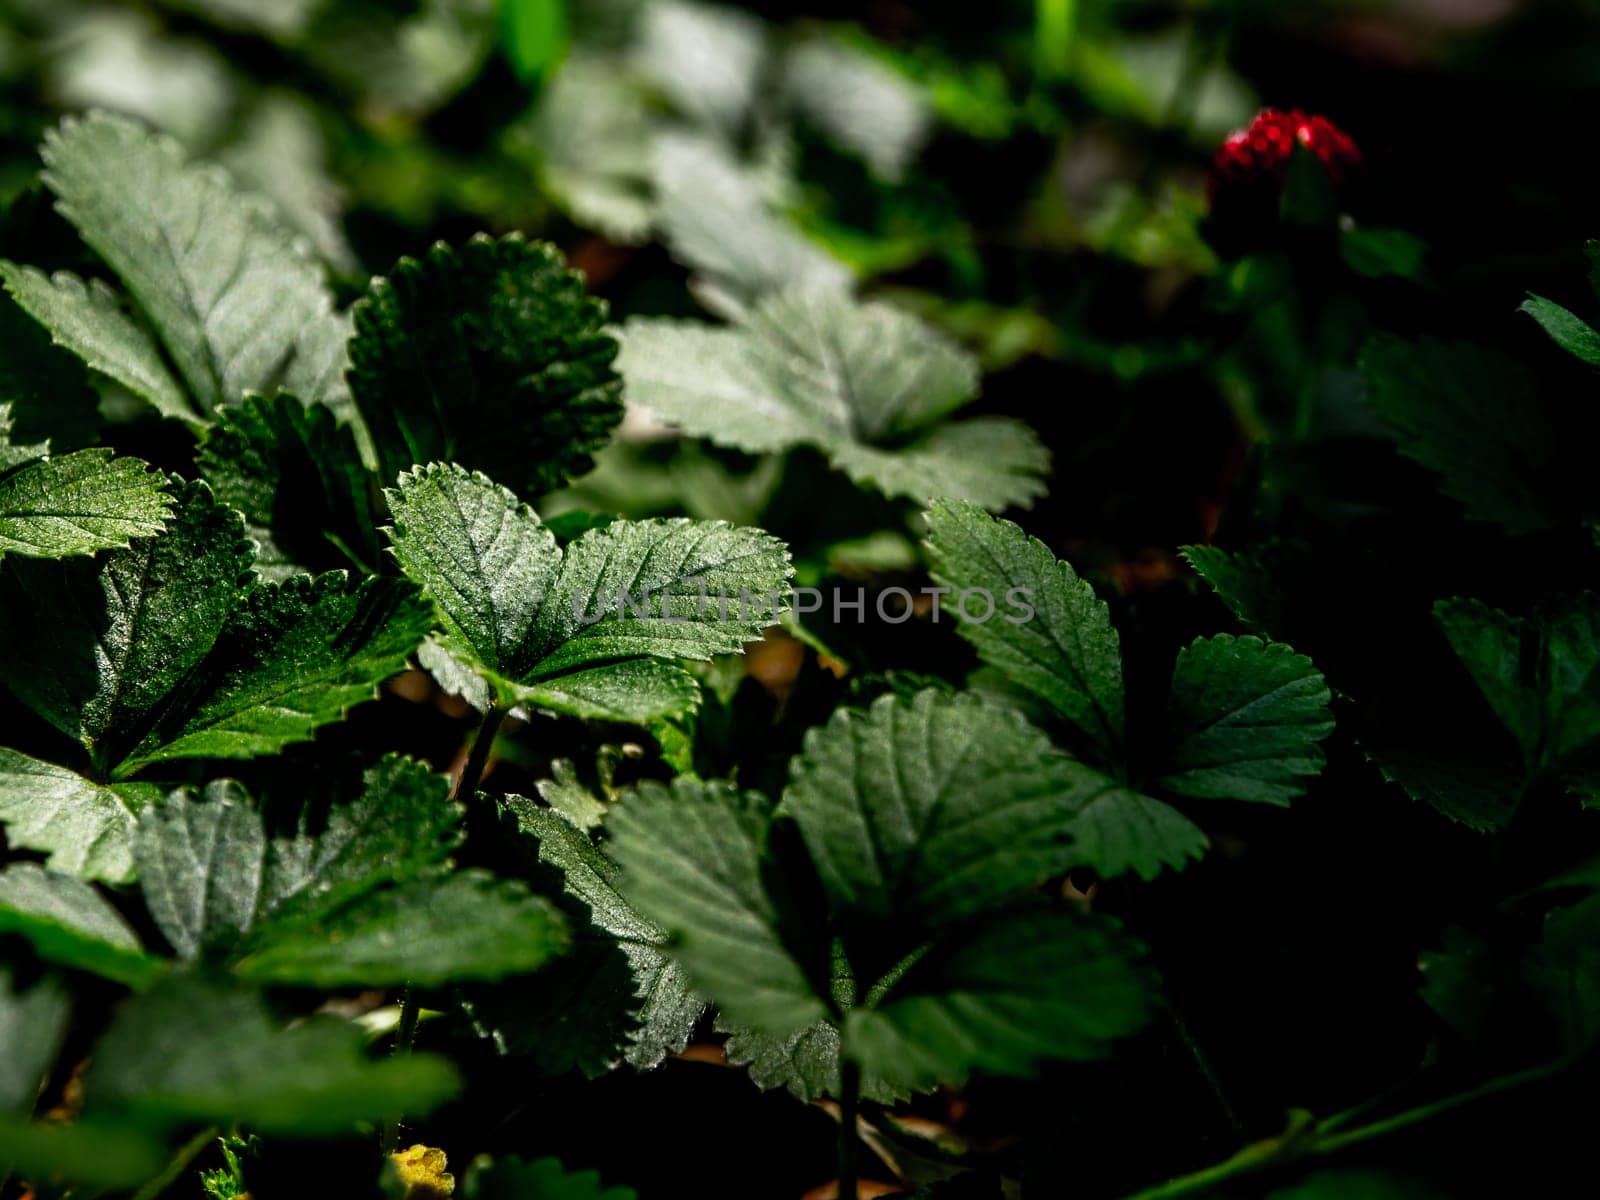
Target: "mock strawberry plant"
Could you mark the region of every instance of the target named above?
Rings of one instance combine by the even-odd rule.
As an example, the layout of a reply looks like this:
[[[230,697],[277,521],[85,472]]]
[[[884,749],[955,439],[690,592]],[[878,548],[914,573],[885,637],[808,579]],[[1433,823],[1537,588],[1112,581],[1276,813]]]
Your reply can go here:
[[[659,1197],[1387,1197],[1565,1193],[1582,1175],[1600,1015],[1600,633],[1592,371],[1600,362],[1592,205],[1565,224],[1566,157],[1536,157],[1488,220],[1477,144],[1460,153],[1455,121],[1409,126],[1351,82],[1285,70],[1316,15],[1289,37],[1262,14],[1095,6],[865,6],[862,28],[702,2],[192,0],[133,8],[0,3],[0,1197],[385,1197],[391,1200],[624,1200]],[[1489,46],[1428,70],[1499,79]],[[1329,110],[1266,106],[1290,78]],[[1363,43],[1373,55],[1425,25],[1408,19]]]

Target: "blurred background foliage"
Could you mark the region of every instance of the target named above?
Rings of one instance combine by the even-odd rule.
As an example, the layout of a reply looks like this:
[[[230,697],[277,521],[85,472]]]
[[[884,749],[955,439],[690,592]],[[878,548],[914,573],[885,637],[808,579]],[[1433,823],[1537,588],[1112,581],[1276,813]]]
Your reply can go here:
[[[1594,581],[1592,532],[1580,525],[1515,538],[1462,517],[1369,407],[1358,356],[1375,329],[1498,345],[1531,364],[1569,418],[1552,484],[1589,492],[1592,377],[1514,310],[1529,289],[1589,312],[1583,240],[1599,233],[1600,187],[1581,117],[1600,102],[1600,4],[1527,0],[1193,0],[1149,4],[1110,0],[806,0],[734,6],[669,0],[178,0],[162,3],[0,0],[0,255],[50,267],[95,268],[38,188],[36,145],[61,113],[99,106],[143,118],[267,196],[326,264],[343,298],[435,240],[517,229],[557,243],[620,317],[738,312],[777,269],[787,278],[845,275],[944,328],[978,355],[987,373],[977,411],[1026,419],[1053,452],[1049,495],[1017,518],[1116,599],[1132,673],[1161,676],[1180,642],[1231,621],[1178,558],[1180,545],[1274,546],[1265,570],[1288,597],[1290,639],[1361,705],[1352,725],[1374,747],[1403,725],[1407,741],[1473,742],[1490,723],[1431,627],[1430,604],[1449,594],[1479,595],[1513,611]],[[1417,992],[1417,955],[1449,921],[1488,912],[1487,881],[1508,868],[1488,842],[1400,795],[1349,745],[1291,820],[1274,811],[1219,816],[1217,860],[1119,899],[1118,913],[1158,947],[1179,1023],[1134,1061],[932,1098],[882,1156],[901,1165],[1008,1154],[1033,1195],[1110,1195],[1129,1178],[1174,1175],[1279,1130],[1287,1103],[1327,1112],[1367,1099],[1435,1054],[1435,1029]],[[829,1175],[827,1118],[721,1071],[536,1083],[518,1062],[495,1068],[511,1114],[490,1128],[463,1112],[464,1142],[560,1147],[651,1194],[765,1195]],[[684,439],[635,410],[593,472],[538,505],[546,515],[685,513],[765,524],[794,545],[800,582],[852,588],[917,576],[915,507],[857,490],[810,450],[763,460]],[[924,624],[830,626],[823,616],[800,634],[711,679],[691,751],[702,772],[770,783],[805,729],[839,700],[897,686],[889,667],[962,677],[955,639]],[[1358,185],[1332,205],[1321,180],[1292,172],[1280,210],[1243,229],[1210,220],[1206,178],[1214,148],[1265,104],[1325,114],[1356,139],[1366,166]],[[1583,1142],[1566,1095],[1532,1103],[1374,1154],[1428,1181],[1370,1193],[1354,1174],[1292,1196],[1477,1194],[1526,1181],[1495,1149],[1526,1143],[1553,1176]],[[129,413],[125,444],[157,462],[182,430]],[[357,720],[352,745],[379,723],[407,750],[421,733],[389,710]],[[604,789],[640,755],[632,743],[593,750]],[[500,769],[546,776],[550,759],[510,739]]]

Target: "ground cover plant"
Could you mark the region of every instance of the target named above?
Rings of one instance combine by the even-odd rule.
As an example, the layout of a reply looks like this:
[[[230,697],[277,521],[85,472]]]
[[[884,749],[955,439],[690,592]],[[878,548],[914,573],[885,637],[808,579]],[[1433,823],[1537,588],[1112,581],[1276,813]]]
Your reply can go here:
[[[1600,271],[1595,178],[1550,116],[1600,101],[1583,6],[1026,3],[738,6],[677,0],[0,1],[0,1196],[573,1200],[670,1197],[1407,1197],[1570,1194],[1588,1177],[1600,1001],[1600,498],[1591,461]]]

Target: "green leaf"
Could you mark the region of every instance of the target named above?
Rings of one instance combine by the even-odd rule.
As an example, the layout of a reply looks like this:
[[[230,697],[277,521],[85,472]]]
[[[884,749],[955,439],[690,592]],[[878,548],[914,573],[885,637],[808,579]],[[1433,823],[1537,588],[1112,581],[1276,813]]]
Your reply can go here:
[[[839,1030],[830,1021],[819,1021],[803,1029],[781,1034],[771,1034],[745,1026],[731,1025],[719,1018],[716,1029],[729,1035],[724,1049],[730,1065],[745,1066],[752,1082],[765,1091],[781,1087],[805,1103],[841,1093],[840,1055],[842,1042]],[[875,1073],[862,1073],[861,1088],[863,1099],[886,1105],[901,1104],[911,1095],[908,1089]]]
[[[784,92],[801,113],[838,145],[863,159],[877,178],[893,182],[902,178],[933,130],[933,114],[927,97],[910,79],[875,56],[839,38],[812,36],[801,41],[786,56],[783,72]]]
[[[0,746],[0,822],[5,823],[7,843],[12,847],[47,852],[46,864],[57,872],[113,883],[126,882],[133,874],[132,839],[138,811],[161,800],[160,788],[145,783],[97,784],[69,770]]]
[[[515,691],[505,685],[523,672],[531,630],[563,557],[555,538],[532,509],[484,475],[452,465],[434,464],[401,474],[397,487],[386,493],[394,523],[388,534],[401,569],[436,602],[444,634],[442,645],[489,676],[502,691],[502,699]]]
[[[955,495],[993,509],[1026,504],[1043,492],[1048,453],[1030,429],[1010,419],[981,418],[948,425],[947,417],[976,398],[979,377],[975,360],[917,318],[883,303],[860,303],[831,291],[785,291],[762,300],[738,326],[719,328],[666,319],[634,319],[627,323],[620,362],[632,398],[692,434],[748,452],[770,452],[803,444],[817,446],[856,481],[895,496]]]
[[[719,141],[709,137],[669,133],[656,137],[651,169],[660,235],[673,257],[704,277],[719,297],[719,310],[737,312],[786,288],[842,292],[851,284],[849,268],[801,233],[792,223],[773,212],[757,174],[735,161]]]
[[[698,702],[694,678],[663,659],[700,659],[740,651],[778,617],[790,572],[785,546],[761,531],[714,522],[679,520],[620,522],[587,531],[563,551],[533,511],[484,475],[437,463],[403,475],[388,499],[396,520],[389,536],[401,568],[435,600],[444,632],[440,645],[449,666],[468,666],[488,681],[502,704],[527,704],[575,716],[636,723],[684,711]]]
[[[167,519],[171,502],[160,475],[136,458],[113,458],[111,450],[91,449],[27,463],[0,474],[0,559],[8,553],[44,558],[60,558],[127,546],[130,539],[157,534]]]
[[[1093,868],[1101,877],[1109,878],[1131,872],[1148,882],[1167,868],[1182,869],[1189,861],[1200,858],[1209,844],[1204,833],[1172,806],[1122,785],[1093,769],[1074,763],[1072,786],[1076,815],[1071,825],[1070,864]]]
[[[54,977],[44,974],[21,987],[11,969],[0,964],[0,1120],[10,1113],[30,1113],[67,1031],[69,1005],[67,993]],[[9,1161],[0,1149],[0,1165]]]
[[[86,1116],[121,1115],[157,1127],[196,1123],[240,1124],[264,1134],[309,1135],[343,1133],[359,1122],[426,1114],[454,1094],[460,1081],[446,1060],[420,1052],[373,1061],[363,1054],[364,1034],[358,1026],[334,1017],[315,1016],[287,1028],[279,1027],[257,995],[190,976],[175,976],[126,1004],[97,1046],[85,1078]]]
[[[1530,618],[1516,618],[1474,600],[1452,599],[1435,604],[1435,619],[1493,711],[1518,744],[1528,769],[1563,766],[1600,740],[1600,674],[1600,603],[1591,593],[1550,600]]]
[[[89,384],[88,375],[74,355],[52,344],[51,335],[18,304],[0,295],[0,389],[0,471],[16,464],[9,461],[4,445],[8,435],[23,443],[34,439],[48,443],[58,452],[75,450],[95,443],[100,428],[99,397]],[[9,430],[9,419],[3,415],[8,408],[20,428]],[[10,268],[0,261],[0,281]]]
[[[648,239],[654,214],[650,193],[652,113],[640,92],[619,79],[612,59],[579,51],[571,54],[544,88],[525,126],[512,127],[512,138],[530,141],[544,190],[582,227],[592,228],[617,244],[636,245]]]
[[[1196,640],[1180,652],[1174,669],[1170,702],[1173,742],[1159,786],[1182,795],[1284,804],[1305,791],[1305,780],[1320,773],[1325,761],[1319,743],[1333,730],[1329,688],[1311,661],[1282,644],[1249,637],[1218,636]]]
[[[0,472],[8,472],[17,467],[48,457],[50,449],[48,442],[28,444],[12,444],[13,414],[11,404],[3,402],[0,406]]]
[[[196,466],[221,502],[241,511],[258,546],[257,570],[277,580],[301,570],[348,566],[371,568],[376,564],[372,487],[351,427],[339,425],[331,409],[323,405],[304,405],[295,396],[281,392],[271,396],[248,395],[239,406],[222,411],[206,433],[196,457]]]
[[[318,833],[303,827],[291,837],[269,840],[261,815],[241,786],[230,780],[213,781],[199,800],[180,790],[141,815],[134,843],[141,885],[152,918],[181,957],[192,958],[206,950],[231,953],[245,934],[271,915],[316,920],[386,884],[414,880],[442,872],[459,837],[460,807],[448,800],[448,782],[422,765],[390,755],[363,774],[363,789],[356,798],[332,804]]]
[[[627,1187],[603,1188],[597,1171],[567,1172],[556,1158],[544,1158],[529,1162],[513,1155],[490,1162],[483,1158],[473,1163],[466,1177],[463,1194],[465,1200],[636,1200],[636,1193]]]
[[[570,35],[565,0],[499,0],[502,45],[519,78],[530,83],[545,79],[557,68],[566,52]]]
[[[217,406],[236,402],[248,391],[270,392],[287,375],[305,337],[331,319],[331,301],[317,267],[278,224],[263,201],[238,191],[224,173],[213,167],[188,163],[178,143],[121,118],[99,113],[67,119],[45,136],[43,181],[58,197],[58,207],[90,246],[112,267],[153,327],[203,419]]]
[[[364,772],[360,794],[332,805],[320,829],[314,833],[302,828],[294,838],[272,842],[263,894],[266,909],[299,913],[324,912],[381,885],[437,875],[448,869],[450,853],[460,844],[462,807],[449,798],[450,782],[421,763],[390,754]]]
[[[1278,543],[1269,543],[1251,550],[1230,552],[1214,546],[1190,545],[1179,551],[1195,572],[1228,607],[1242,624],[1254,632],[1267,636],[1281,630],[1285,623],[1285,602],[1282,595],[1282,564],[1276,561]]]
[[[564,921],[549,904],[515,881],[499,880],[482,871],[461,871],[438,880],[418,880],[378,890],[324,915],[283,918],[262,925],[247,942],[233,968],[239,976],[259,982],[327,988],[393,986],[408,982],[427,987],[453,981],[492,979],[531,971],[565,950],[568,944]]]
[[[15,863],[0,872],[0,934],[16,934],[28,941],[41,959],[71,969],[84,971],[136,988],[148,986],[162,975],[167,964],[143,951],[134,932],[91,885],[79,879],[49,871],[34,863]]]
[[[1592,366],[1600,365],[1600,335],[1586,322],[1561,305],[1530,292],[1528,299],[1519,306],[1519,310],[1529,314],[1559,346],[1575,357]]]
[[[270,92],[256,102],[237,141],[224,153],[226,166],[244,185],[271,200],[286,223],[307,238],[324,261],[348,276],[359,273],[358,261],[339,223],[344,201],[343,189],[329,174],[326,145],[315,106],[303,96],[288,92]]]
[[[1407,231],[1393,228],[1353,228],[1340,231],[1339,244],[1341,256],[1346,265],[1358,274],[1370,278],[1394,277],[1414,280],[1422,278],[1428,247],[1422,239]]]
[[[941,1083],[959,1085],[974,1071],[1025,1076],[1046,1059],[1086,1060],[1105,1056],[1112,1041],[1138,1031],[1148,1020],[1157,1002],[1152,974],[1137,962],[1143,951],[1106,921],[1071,913],[1024,909],[989,916],[923,956],[874,1008],[854,1008],[847,1014],[843,1032],[845,1053],[864,1067],[913,1091]]]
[[[17,1115],[0,1114],[0,1168],[47,1187],[71,1183],[91,1188],[132,1189],[157,1175],[169,1160],[168,1150],[158,1138],[114,1123],[40,1121],[35,1123]]]
[[[197,802],[181,791],[143,813],[138,824],[134,847],[141,891],[154,921],[180,958],[192,959],[209,949],[230,946],[254,925],[261,902],[267,863],[268,841],[260,819],[240,786],[226,779],[209,784],[203,801]]]
[[[1414,1200],[1419,1196],[1436,1193],[1434,1187],[1425,1181],[1409,1178],[1401,1174],[1372,1169],[1342,1168],[1326,1168],[1311,1173],[1298,1183],[1271,1191],[1267,1200]]]
[[[638,1070],[655,1067],[670,1053],[682,1052],[707,1002],[691,988],[681,967],[669,953],[666,934],[635,911],[619,890],[619,869],[590,839],[588,835],[568,819],[520,797],[509,797],[506,802],[520,829],[538,839],[540,860],[562,871],[564,892],[586,908],[591,926],[619,948],[628,961],[638,1004],[633,1027],[628,1032],[625,1059]]]
[[[1521,784],[1519,770],[1508,754],[1502,759],[1459,744],[1434,748],[1385,745],[1363,747],[1369,759],[1377,765],[1384,778],[1398,785],[1410,798],[1425,803],[1449,819],[1479,831],[1502,830],[1512,814]]]
[[[592,466],[591,453],[606,442],[622,415],[621,384],[612,365],[618,347],[605,328],[605,303],[586,294],[581,276],[568,270],[555,248],[511,235],[497,241],[478,235],[458,250],[439,244],[423,260],[401,259],[387,278],[377,277],[354,309],[355,335],[351,345],[350,389],[374,441],[381,480],[391,480],[418,463],[452,460],[510,482],[530,494],[550,490]]]
[[[908,700],[892,695],[881,697],[866,711],[839,709],[825,726],[807,732],[803,754],[794,761],[782,807],[797,823],[835,911],[885,920],[894,918],[914,928],[938,927],[985,909],[1066,869],[1071,861],[1066,849],[1077,808],[1070,789],[1075,765],[1054,749],[1045,736],[1012,711],[929,688]]]
[[[674,954],[696,988],[711,997],[732,1019],[776,1033],[805,1027],[824,1016],[827,1008],[785,943],[780,912],[763,881],[770,811],[765,801],[754,793],[742,795],[725,783],[705,784],[679,777],[670,787],[651,782],[642,785],[610,815],[611,853],[621,868],[620,892],[634,910],[668,934]]]
[[[410,583],[375,577],[358,581],[338,570],[316,577],[301,576],[252,589],[230,616],[215,645],[179,699],[118,770],[124,774],[147,764],[182,758],[240,758],[272,753],[291,743],[311,739],[318,727],[341,719],[350,708],[376,697],[379,683],[400,672],[431,626],[430,613]]]
[[[559,673],[613,659],[636,656],[700,660],[738,652],[777,620],[788,604],[789,558],[785,544],[765,532],[717,521],[657,519],[616,523],[587,532],[568,546],[533,627],[525,679],[542,682]]]
[[[0,277],[16,303],[47,331],[52,341],[82,360],[85,366],[112,380],[154,407],[160,414],[198,427],[204,420],[166,364],[156,340],[126,312],[117,294],[101,280],[85,281],[64,270],[49,276],[34,268],[0,261]]]
[[[1538,383],[1527,368],[1491,349],[1469,343],[1453,344],[1426,339],[1413,344],[1389,335],[1377,335],[1364,348],[1361,359],[1370,407],[1395,430],[1400,452],[1440,477],[1441,491],[1462,503],[1470,517],[1499,524],[1512,534],[1533,533],[1563,522],[1566,505],[1552,486],[1549,464],[1557,460],[1555,436],[1539,398]]]
[[[971,504],[941,499],[927,509],[928,545],[934,578],[953,593],[944,607],[971,615],[958,623],[958,631],[974,645],[982,659],[1049,704],[1086,735],[1109,759],[1120,757],[1124,733],[1124,705],[1120,642],[1106,605],[1067,563],[1056,560],[1047,547],[1012,523],[992,518]],[[963,592],[973,595],[962,606]]]
[[[0,661],[0,676],[15,694],[50,723],[89,750],[93,760],[107,770],[121,760],[208,651],[226,621],[249,571],[250,551],[238,514],[217,503],[203,483],[176,487],[173,520],[165,532],[95,560],[48,564],[12,560],[0,576],[0,626],[8,629],[8,652]]]

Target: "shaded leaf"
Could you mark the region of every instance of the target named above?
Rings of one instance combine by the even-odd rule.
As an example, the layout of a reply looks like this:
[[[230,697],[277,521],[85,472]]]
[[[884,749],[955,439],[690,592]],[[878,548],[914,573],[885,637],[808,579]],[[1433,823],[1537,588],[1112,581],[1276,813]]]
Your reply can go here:
[[[127,881],[133,874],[132,839],[139,810],[160,801],[160,789],[150,784],[124,783],[101,786],[69,770],[0,746],[0,822],[4,822],[9,846],[47,852],[46,865],[57,872],[114,883]]]
[[[376,277],[355,310],[349,387],[373,440],[381,479],[390,481],[416,464],[450,460],[507,481],[530,494],[550,490],[592,466],[591,453],[606,442],[622,414],[621,385],[612,366],[617,344],[605,331],[605,303],[586,294],[581,276],[568,270],[555,248],[511,235],[497,241],[479,235],[457,250],[439,243],[423,260],[401,259],[387,277]]]
[[[147,986],[163,975],[167,964],[143,952],[134,933],[106,900],[88,883],[26,862],[13,864],[0,872],[0,934],[17,934],[26,940],[41,959],[59,966],[84,971],[136,988]]]

